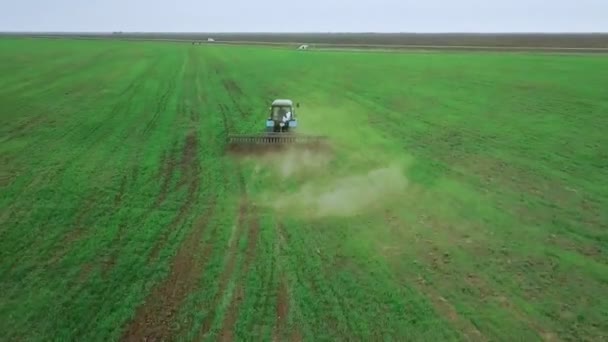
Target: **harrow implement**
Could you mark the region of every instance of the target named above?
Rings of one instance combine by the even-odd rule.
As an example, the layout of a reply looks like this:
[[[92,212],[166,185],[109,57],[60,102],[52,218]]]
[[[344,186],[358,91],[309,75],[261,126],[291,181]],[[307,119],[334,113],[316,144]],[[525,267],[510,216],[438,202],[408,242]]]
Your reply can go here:
[[[233,134],[228,136],[228,144],[232,146],[249,145],[319,145],[324,143],[328,140],[326,136],[320,136],[289,133],[267,132],[266,133],[250,134]]]

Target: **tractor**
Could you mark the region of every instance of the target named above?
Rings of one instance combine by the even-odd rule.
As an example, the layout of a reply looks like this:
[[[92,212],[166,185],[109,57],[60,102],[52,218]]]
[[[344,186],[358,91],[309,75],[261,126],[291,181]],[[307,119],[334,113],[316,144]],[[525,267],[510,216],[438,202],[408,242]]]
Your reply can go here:
[[[244,147],[262,145],[275,145],[279,146],[290,145],[317,145],[328,140],[325,136],[312,135],[296,133],[298,125],[298,117],[295,110],[301,106],[297,102],[294,107],[292,99],[275,99],[271,104],[265,122],[265,128],[264,132],[245,134],[229,134],[227,139],[230,147]]]

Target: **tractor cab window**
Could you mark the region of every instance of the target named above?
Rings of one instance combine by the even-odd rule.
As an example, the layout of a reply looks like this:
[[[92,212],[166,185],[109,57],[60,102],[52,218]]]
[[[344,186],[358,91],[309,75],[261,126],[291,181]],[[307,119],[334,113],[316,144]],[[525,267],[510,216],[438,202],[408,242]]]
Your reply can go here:
[[[273,120],[281,120],[286,114],[291,112],[293,115],[292,110],[293,109],[289,106],[273,106],[271,110],[271,116]]]

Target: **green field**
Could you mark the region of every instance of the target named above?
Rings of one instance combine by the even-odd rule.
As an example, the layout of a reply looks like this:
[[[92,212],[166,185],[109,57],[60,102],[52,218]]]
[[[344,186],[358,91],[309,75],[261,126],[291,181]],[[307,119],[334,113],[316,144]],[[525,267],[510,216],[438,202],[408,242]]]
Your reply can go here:
[[[395,53],[294,51],[278,48],[199,46],[181,43],[5,39],[0,40],[0,202],[0,330],[5,341],[212,340],[351,340],[498,341],[571,340],[597,341],[608,338],[608,58],[604,55],[551,55],[479,53]],[[267,107],[273,98],[291,98],[300,103],[301,131],[331,136],[331,150],[289,151],[279,154],[236,156],[225,153],[225,134],[256,132],[263,128]]]

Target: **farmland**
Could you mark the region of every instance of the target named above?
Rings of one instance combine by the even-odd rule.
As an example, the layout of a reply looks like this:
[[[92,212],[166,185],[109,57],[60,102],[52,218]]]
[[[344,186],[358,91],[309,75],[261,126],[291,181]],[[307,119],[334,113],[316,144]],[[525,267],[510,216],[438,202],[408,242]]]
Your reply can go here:
[[[608,33],[441,33],[237,33],[215,32],[198,33],[176,32],[172,33],[156,32],[136,33],[132,32],[96,33],[89,32],[53,33],[45,32],[35,33],[31,32],[23,33],[16,32],[8,33],[0,32],[0,36],[23,36],[27,37],[36,36],[52,37],[133,39],[166,40],[182,40],[205,41],[208,37],[212,37],[218,41],[227,42],[260,42],[289,44],[290,43],[301,43],[327,45],[345,45],[422,46],[440,46],[444,48],[461,46],[506,48],[527,47],[532,49],[558,47],[566,48],[603,49],[608,48]]]
[[[4,340],[46,341],[51,340],[317,340],[603,340],[608,336],[608,178],[608,115],[608,60],[605,55],[492,54],[476,53],[373,53],[302,51],[257,47],[196,45],[162,42],[4,39],[0,40],[0,187],[0,328]],[[225,134],[255,132],[261,129],[270,100],[288,97],[300,102],[299,115],[303,132],[330,135],[332,149],[236,156],[225,153]]]

